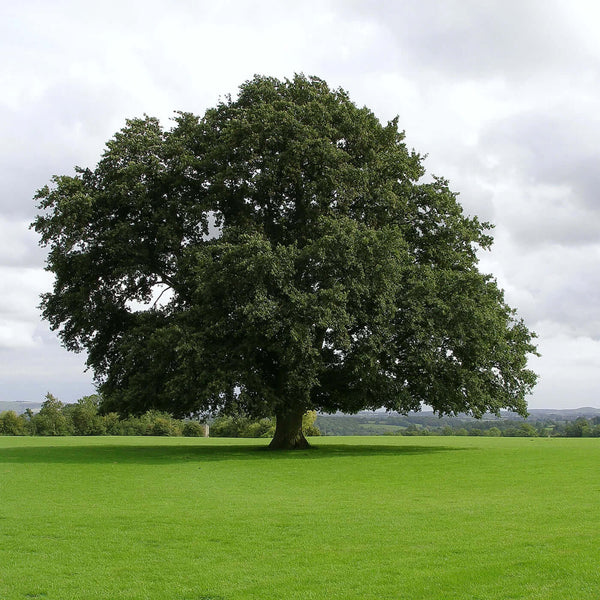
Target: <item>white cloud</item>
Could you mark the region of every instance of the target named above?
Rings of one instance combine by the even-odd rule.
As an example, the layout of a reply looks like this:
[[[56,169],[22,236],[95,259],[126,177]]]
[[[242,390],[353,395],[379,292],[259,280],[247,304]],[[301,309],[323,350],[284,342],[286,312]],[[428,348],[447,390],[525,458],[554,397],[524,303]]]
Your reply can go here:
[[[50,289],[51,276],[47,273],[40,269],[0,266],[0,279],[3,283],[3,292],[0,296],[0,348],[19,348],[36,346],[41,342],[36,335],[39,319],[39,312],[38,307],[41,293]]]
[[[9,348],[11,349],[32,347],[36,345],[34,338],[33,338],[35,327],[33,323],[29,321],[23,321],[4,319],[0,319],[0,348]]]
[[[10,266],[15,268],[25,266],[39,265],[43,260],[44,252],[37,247],[38,238],[36,233],[29,228],[29,221],[18,219],[10,219],[0,214],[0,265]]]
[[[552,323],[540,324],[540,339],[539,350],[543,357],[531,359],[531,366],[540,376],[537,390],[529,404],[530,408],[576,408],[584,406],[600,406],[600,340],[584,336],[573,336],[571,331],[567,330],[562,332]]]
[[[40,327],[39,333],[44,342],[33,347],[7,349],[0,347],[0,400],[11,401],[19,400],[41,402],[48,390],[66,402],[72,402],[83,396],[95,393],[91,373],[85,371],[85,358],[81,355],[74,355],[59,347],[56,339],[43,332]]]

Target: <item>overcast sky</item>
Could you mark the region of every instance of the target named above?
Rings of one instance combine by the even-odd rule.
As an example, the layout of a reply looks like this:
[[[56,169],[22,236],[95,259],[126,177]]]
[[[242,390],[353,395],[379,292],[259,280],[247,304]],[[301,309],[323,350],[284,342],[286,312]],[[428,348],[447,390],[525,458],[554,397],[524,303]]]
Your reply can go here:
[[[382,0],[144,1],[26,0],[0,3],[0,280],[0,400],[41,401],[48,390],[67,402],[93,392],[91,373],[84,373],[84,357],[65,352],[38,314],[39,294],[50,289],[52,278],[43,268],[45,256],[28,225],[36,214],[32,195],[55,174],[72,174],[74,165],[94,167],[107,140],[132,116],[157,115],[166,126],[175,109],[201,114],[256,73],[290,78],[296,72],[322,77],[333,87],[343,87],[357,104],[369,106],[383,122],[398,115],[409,146],[426,155],[428,172],[448,178],[467,212],[495,224],[493,250],[481,257],[481,270],[495,274],[509,301],[537,334],[541,357],[530,360],[541,379],[529,402],[530,408],[600,407],[600,134],[600,4],[576,0]]]

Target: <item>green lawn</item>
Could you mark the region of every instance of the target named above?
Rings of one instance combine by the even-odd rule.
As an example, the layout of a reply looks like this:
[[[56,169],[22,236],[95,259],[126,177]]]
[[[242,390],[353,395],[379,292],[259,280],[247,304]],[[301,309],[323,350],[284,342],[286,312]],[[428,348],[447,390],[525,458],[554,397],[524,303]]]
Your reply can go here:
[[[395,599],[598,599],[600,595],[600,439],[554,439],[438,437],[316,438],[314,450],[277,454],[261,449],[267,441],[175,438],[0,438],[0,600],[32,598],[65,599],[239,600],[244,599]]]

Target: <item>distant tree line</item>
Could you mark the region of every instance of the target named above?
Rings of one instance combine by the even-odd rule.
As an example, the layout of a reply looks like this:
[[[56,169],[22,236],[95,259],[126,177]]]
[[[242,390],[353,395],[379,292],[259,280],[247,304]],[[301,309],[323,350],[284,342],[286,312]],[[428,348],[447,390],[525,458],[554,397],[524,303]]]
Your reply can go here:
[[[442,435],[455,436],[522,437],[600,437],[600,417],[587,418],[581,417],[572,420],[532,419],[500,418],[480,420],[468,417],[449,417],[440,419],[439,417],[421,414],[411,415],[370,415],[318,415],[316,423],[323,435],[375,435],[438,436]]]
[[[600,417],[558,420],[545,418],[504,418],[476,419],[466,416],[440,418],[425,412],[407,415],[394,414],[322,415],[310,410],[303,416],[303,431],[307,436],[333,435],[476,436],[501,437],[600,437]],[[176,436],[199,437],[204,435],[205,425],[195,419],[176,419],[166,412],[151,410],[139,416],[122,416],[114,412],[101,414],[99,395],[84,396],[75,403],[63,403],[49,392],[37,413],[28,408],[22,415],[11,409],[0,413],[0,435],[83,436],[113,435],[120,436]],[[271,438],[275,430],[275,418],[256,419],[235,411],[229,414],[217,415],[208,420],[211,437]]]
[[[204,436],[205,425],[197,420],[187,419],[176,419],[167,413],[151,409],[140,416],[121,417],[117,412],[100,413],[100,397],[96,395],[86,396],[73,403],[63,403],[49,392],[38,413],[28,409],[20,415],[14,410],[0,412],[0,435],[33,436],[100,436],[105,435],[128,436],[175,436],[198,437]],[[273,418],[254,419],[238,414],[232,415],[220,415],[210,420],[210,436],[215,437],[245,437],[249,438],[272,437],[275,429],[275,422]],[[313,410],[303,416],[303,428],[306,435],[312,436],[321,434],[315,425],[316,414]]]
[[[140,416],[131,416],[123,418],[117,413],[100,414],[99,409],[100,398],[96,395],[86,396],[73,403],[64,403],[48,392],[38,413],[28,409],[21,415],[11,410],[0,413],[0,435],[59,436],[77,435],[82,436],[117,435],[181,436],[198,437],[204,435],[204,425],[196,420],[178,420],[163,412],[152,410]]]

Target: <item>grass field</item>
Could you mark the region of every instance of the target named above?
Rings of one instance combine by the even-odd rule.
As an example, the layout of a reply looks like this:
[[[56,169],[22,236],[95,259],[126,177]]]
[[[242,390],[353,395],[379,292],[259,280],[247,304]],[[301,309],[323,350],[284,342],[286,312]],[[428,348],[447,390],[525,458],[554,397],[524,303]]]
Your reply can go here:
[[[557,439],[433,437],[317,438],[314,450],[276,454],[260,448],[267,441],[175,438],[0,438],[0,599],[158,599],[183,600],[302,599],[438,599],[600,599],[600,439]]]

